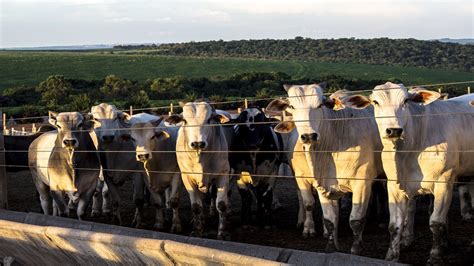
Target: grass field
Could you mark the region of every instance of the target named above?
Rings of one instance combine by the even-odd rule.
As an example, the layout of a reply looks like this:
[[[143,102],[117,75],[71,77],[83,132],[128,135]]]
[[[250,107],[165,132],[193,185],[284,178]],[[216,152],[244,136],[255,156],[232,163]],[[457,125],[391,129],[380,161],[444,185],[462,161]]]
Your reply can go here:
[[[308,61],[258,60],[254,59],[220,58],[168,57],[163,56],[143,55],[111,54],[95,52],[32,52],[0,51],[0,90],[13,86],[24,85],[36,85],[50,75],[55,74],[61,74],[68,78],[95,80],[101,79],[110,74],[114,74],[129,79],[142,81],[159,77],[167,77],[179,75],[186,77],[227,77],[238,73],[254,71],[266,72],[277,71],[285,72],[295,78],[308,77],[312,78],[333,74],[343,76],[347,78],[367,79],[380,79],[384,80],[397,78],[408,84],[421,84],[460,81],[473,80],[474,73],[458,72],[454,71],[396,66],[388,66],[353,64],[327,63]]]

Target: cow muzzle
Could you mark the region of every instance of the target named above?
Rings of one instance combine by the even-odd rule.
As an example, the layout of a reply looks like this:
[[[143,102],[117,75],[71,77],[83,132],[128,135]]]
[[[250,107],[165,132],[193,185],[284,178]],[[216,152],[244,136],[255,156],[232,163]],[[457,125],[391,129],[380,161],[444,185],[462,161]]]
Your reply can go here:
[[[137,157],[137,161],[144,162],[145,162],[151,159],[151,155],[149,153],[145,153],[143,154],[138,154]]]
[[[400,139],[402,138],[403,130],[402,128],[387,128],[385,138],[388,139]]]
[[[312,142],[317,142],[319,138],[319,135],[316,133],[311,133],[309,134],[303,134],[300,136],[302,143],[307,144],[314,143]]]
[[[194,142],[190,142],[192,143],[190,145],[192,149],[197,150],[203,150],[207,147],[207,143],[203,141],[198,141]]]
[[[77,147],[78,145],[78,143],[76,139],[64,139],[63,142],[64,147],[69,148],[67,149],[72,149]]]

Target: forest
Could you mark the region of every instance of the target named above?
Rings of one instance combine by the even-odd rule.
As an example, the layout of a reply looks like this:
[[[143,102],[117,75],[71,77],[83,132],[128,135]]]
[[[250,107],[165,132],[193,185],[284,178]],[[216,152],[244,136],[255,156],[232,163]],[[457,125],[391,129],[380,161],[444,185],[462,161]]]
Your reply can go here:
[[[392,39],[386,38],[364,39],[345,38],[337,39],[316,39],[297,37],[296,38],[279,40],[269,39],[256,40],[214,41],[137,45],[123,45],[115,46],[116,49],[143,50],[147,53],[159,55],[217,57],[239,57],[269,59],[285,59],[314,60],[322,62],[352,63],[384,65],[395,65],[446,69],[472,72],[474,68],[472,57],[474,53],[474,45],[466,45],[436,41],[427,41],[412,39]]]

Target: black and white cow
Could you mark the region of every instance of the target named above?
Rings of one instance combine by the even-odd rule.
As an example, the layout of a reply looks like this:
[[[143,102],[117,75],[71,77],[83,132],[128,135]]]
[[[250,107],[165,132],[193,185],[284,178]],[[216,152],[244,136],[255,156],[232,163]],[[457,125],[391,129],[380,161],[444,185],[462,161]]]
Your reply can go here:
[[[286,156],[280,153],[283,149],[283,143],[281,135],[273,130],[272,126],[269,122],[274,121],[266,117],[262,110],[257,107],[250,107],[241,112],[235,120],[234,132],[234,136],[229,157],[230,164],[235,173],[240,175],[237,181],[238,189],[241,196],[242,202],[241,214],[242,224],[248,224],[251,214],[251,207],[253,199],[252,190],[257,198],[258,213],[258,220],[267,227],[271,226],[273,196],[276,177],[279,173],[280,166],[282,162],[287,162]]]

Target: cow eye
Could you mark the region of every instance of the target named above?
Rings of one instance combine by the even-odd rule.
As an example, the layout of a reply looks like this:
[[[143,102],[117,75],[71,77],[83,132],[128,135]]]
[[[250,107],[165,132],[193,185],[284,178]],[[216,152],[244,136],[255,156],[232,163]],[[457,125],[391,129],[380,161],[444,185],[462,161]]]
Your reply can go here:
[[[377,106],[379,106],[379,103],[377,101],[373,100],[372,103]]]

